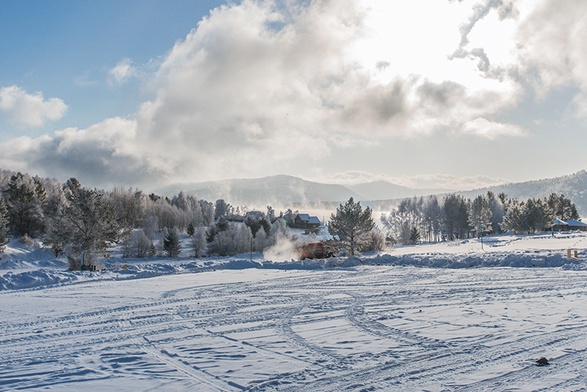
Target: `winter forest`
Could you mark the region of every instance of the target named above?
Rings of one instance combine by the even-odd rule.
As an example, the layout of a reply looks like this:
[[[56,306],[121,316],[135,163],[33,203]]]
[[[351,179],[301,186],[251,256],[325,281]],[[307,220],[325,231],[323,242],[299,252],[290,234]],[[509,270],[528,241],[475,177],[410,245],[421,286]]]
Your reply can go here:
[[[284,239],[294,242],[299,239],[288,228],[288,216],[292,215],[291,209],[278,213],[269,205],[265,211],[254,211],[244,207],[234,207],[221,198],[212,203],[181,192],[171,198],[145,193],[139,190],[116,188],[106,191],[84,187],[77,179],[71,177],[64,185],[57,180],[0,170],[0,243],[4,244],[14,235],[24,242],[41,243],[52,250],[56,256],[67,255],[70,269],[95,268],[100,258],[108,256],[109,247],[115,244],[121,245],[124,257],[186,256],[201,257],[213,255],[225,256],[249,252],[260,252]],[[380,217],[380,225],[376,225],[369,207],[364,208],[352,198],[333,213],[327,226],[333,243],[350,253],[383,250],[386,246],[446,241],[509,231],[515,233],[531,233],[544,230],[555,220],[579,219],[577,211],[571,200],[555,193],[543,199],[516,200],[489,192],[470,200],[456,194],[423,197],[401,200],[396,208]],[[189,237],[189,249],[179,239]]]

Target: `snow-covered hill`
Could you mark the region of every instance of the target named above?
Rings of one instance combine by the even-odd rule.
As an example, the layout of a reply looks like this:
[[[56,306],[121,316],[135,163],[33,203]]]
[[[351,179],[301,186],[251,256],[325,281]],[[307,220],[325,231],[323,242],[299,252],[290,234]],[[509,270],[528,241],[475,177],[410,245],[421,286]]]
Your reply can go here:
[[[297,205],[306,205],[310,203],[338,203],[346,201],[351,197],[359,201],[368,201],[388,199],[396,199],[442,192],[441,190],[426,189],[422,190],[409,188],[382,181],[351,185],[326,184],[304,180],[297,177],[282,175],[253,179],[238,179],[219,181],[195,183],[173,184],[156,190],[157,193],[167,196],[173,196],[182,191],[202,199],[213,201],[223,199],[234,205],[261,206],[271,205],[275,207],[289,207]]]
[[[244,205],[256,208],[264,208],[268,205],[278,208],[286,207],[314,205],[335,209],[338,204],[347,200],[351,197],[377,210],[389,210],[399,199],[436,194],[447,194],[451,191],[439,189],[413,189],[382,181],[350,185],[338,185],[313,182],[290,176],[281,175],[256,179],[244,179],[182,184],[174,184],[157,190],[156,192],[168,196],[173,196],[182,191],[202,199],[213,201],[223,199],[234,205]],[[507,184],[472,190],[459,193],[469,198],[492,191],[496,194],[503,192],[510,197],[523,200],[529,198],[546,197],[552,193],[561,194],[571,199],[576,205],[580,215],[587,216],[587,171],[583,170],[574,174],[548,179]]]
[[[563,195],[575,203],[578,211],[581,216],[587,216],[587,171],[582,170],[578,172],[570,175],[547,179],[506,184],[492,187],[479,189],[461,193],[466,197],[473,198],[479,194],[486,194],[488,190],[497,194],[503,192],[510,197],[522,200],[530,198],[542,198],[554,193]]]

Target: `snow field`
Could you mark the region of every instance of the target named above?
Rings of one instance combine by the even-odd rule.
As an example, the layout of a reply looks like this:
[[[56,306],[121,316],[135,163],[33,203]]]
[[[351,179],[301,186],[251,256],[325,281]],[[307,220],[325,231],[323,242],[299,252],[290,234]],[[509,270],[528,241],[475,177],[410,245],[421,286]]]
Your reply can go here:
[[[503,235],[477,240],[394,248],[385,253],[335,259],[275,262],[256,254],[229,258],[123,259],[115,255],[105,262],[106,272],[66,272],[66,263],[42,249],[11,243],[0,261],[0,390],[103,391],[195,390],[200,391],[391,391],[485,391],[506,390],[529,391],[585,391],[587,383],[587,306],[587,236],[582,233],[561,233],[530,236]],[[539,367],[534,362],[541,357],[549,358],[549,366]],[[577,259],[566,257],[568,249],[577,250]]]
[[[587,322],[587,271],[527,268],[430,269],[410,267],[364,266],[350,269],[295,271],[252,269],[166,275],[147,279],[80,281],[28,290],[5,290],[0,292],[1,327],[0,348],[0,389],[11,390],[138,390],[258,391],[283,390],[331,391],[336,390],[468,391],[489,390],[538,390],[551,391],[580,390],[587,384]],[[544,355],[552,364],[541,368],[533,362]]]

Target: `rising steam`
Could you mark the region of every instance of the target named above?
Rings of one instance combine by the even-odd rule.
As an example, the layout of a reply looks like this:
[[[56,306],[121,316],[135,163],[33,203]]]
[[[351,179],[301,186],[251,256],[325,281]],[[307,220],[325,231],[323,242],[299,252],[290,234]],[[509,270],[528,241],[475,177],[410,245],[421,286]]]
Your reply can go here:
[[[281,262],[295,260],[299,260],[301,255],[299,247],[296,242],[284,235],[278,235],[275,245],[265,249],[263,255],[265,260],[269,260],[275,262]]]

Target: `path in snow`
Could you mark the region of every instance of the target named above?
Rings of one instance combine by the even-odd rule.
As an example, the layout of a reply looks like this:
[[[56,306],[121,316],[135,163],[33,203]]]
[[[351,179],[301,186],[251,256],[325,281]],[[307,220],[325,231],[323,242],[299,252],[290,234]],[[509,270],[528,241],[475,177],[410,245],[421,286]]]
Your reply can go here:
[[[342,390],[444,390],[448,391],[511,390],[536,390],[547,391],[580,390],[587,385],[587,272],[556,269],[524,269],[506,268],[457,270],[375,266],[348,270],[292,271],[256,270],[220,271],[124,281],[82,282],[36,289],[0,292],[0,357],[0,390],[82,390],[86,391],[163,390],[233,391],[299,390],[323,391]],[[552,364],[537,368],[533,362],[544,355]]]

